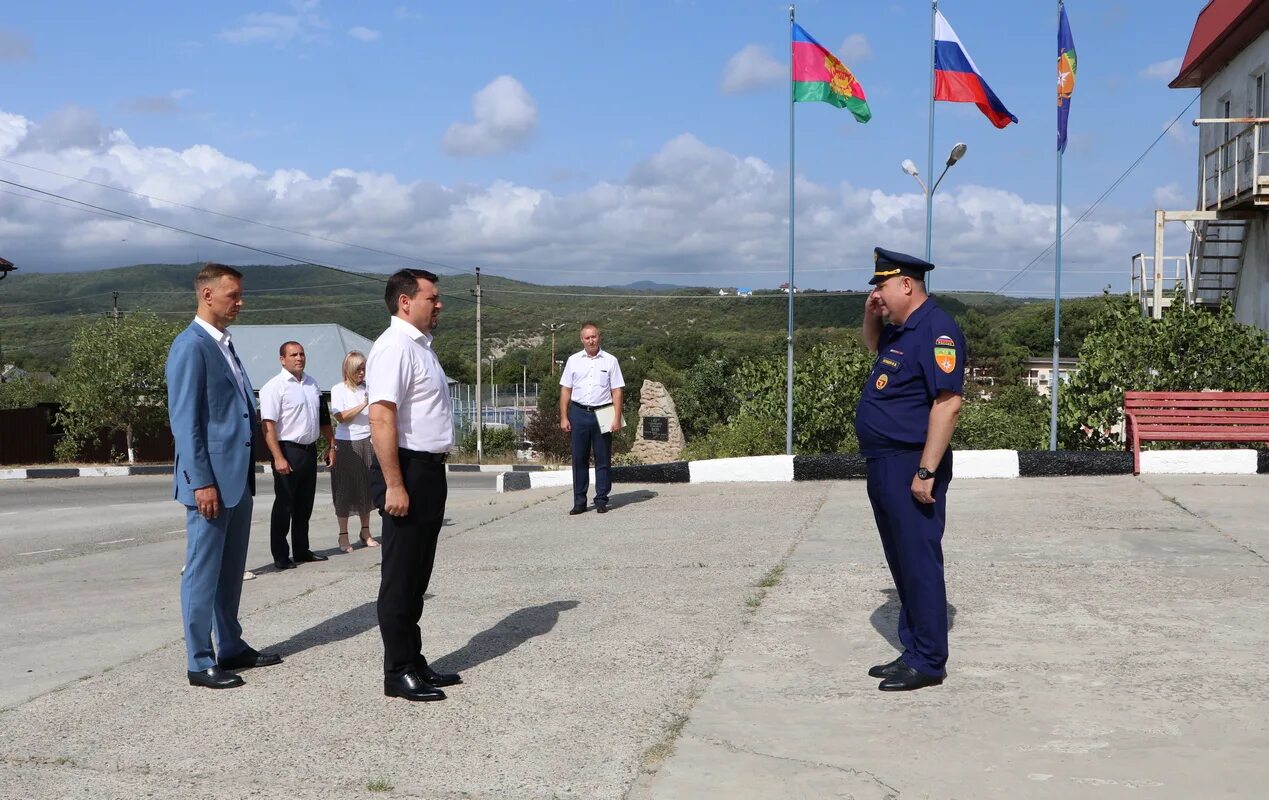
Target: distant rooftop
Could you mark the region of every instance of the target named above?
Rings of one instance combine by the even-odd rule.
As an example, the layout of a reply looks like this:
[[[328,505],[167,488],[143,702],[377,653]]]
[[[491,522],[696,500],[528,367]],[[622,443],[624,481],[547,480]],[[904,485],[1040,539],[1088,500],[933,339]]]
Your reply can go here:
[[[1170,84],[1170,88],[1199,88],[1224,67],[1238,54],[1269,28],[1269,0],[1211,0],[1199,13],[1180,71]]]
[[[342,380],[342,361],[349,351],[356,350],[368,355],[373,341],[337,324],[322,324],[268,325],[235,325],[228,329],[232,335],[235,349],[247,372],[253,387],[258,390],[266,382],[281,371],[278,351],[283,342],[294,340],[304,346],[307,361],[305,370],[323,391],[329,391],[331,387]]]

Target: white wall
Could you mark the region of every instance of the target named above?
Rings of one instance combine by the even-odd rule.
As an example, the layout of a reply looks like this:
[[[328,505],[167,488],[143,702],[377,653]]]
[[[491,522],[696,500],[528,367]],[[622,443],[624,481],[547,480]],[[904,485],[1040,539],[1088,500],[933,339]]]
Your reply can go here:
[[[1269,214],[1262,214],[1256,219],[1249,222],[1245,234],[1244,254],[1235,309],[1236,318],[1240,321],[1269,331]]]

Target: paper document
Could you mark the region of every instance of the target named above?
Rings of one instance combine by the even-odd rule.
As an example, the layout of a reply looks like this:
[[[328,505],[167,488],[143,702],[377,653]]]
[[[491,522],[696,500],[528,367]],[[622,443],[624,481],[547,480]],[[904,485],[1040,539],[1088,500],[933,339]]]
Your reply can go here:
[[[596,408],[594,412],[598,422],[601,433],[610,433],[616,417],[616,413],[614,405],[610,404]]]

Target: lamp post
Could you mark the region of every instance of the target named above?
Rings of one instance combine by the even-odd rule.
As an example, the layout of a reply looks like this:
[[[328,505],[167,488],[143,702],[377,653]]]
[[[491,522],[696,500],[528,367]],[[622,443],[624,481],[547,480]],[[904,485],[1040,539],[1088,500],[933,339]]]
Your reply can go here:
[[[933,199],[934,193],[949,169],[961,159],[967,153],[967,144],[958,142],[951,150],[942,171],[935,182],[929,187],[920,179],[918,169],[912,159],[905,159],[901,164],[902,171],[914,178],[921,187],[924,193],[926,204],[925,260],[932,263],[932,243]],[[927,272],[927,289],[929,276]]]
[[[549,329],[551,334],[551,376],[555,375],[556,367],[556,346],[555,337],[557,332],[565,327],[565,323],[542,323],[542,327]]]

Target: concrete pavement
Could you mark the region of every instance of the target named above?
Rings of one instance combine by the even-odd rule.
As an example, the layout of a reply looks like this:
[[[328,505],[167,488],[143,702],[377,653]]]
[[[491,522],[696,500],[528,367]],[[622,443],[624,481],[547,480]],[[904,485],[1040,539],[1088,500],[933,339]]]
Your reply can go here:
[[[22,694],[0,710],[0,797],[820,798],[1151,797],[1257,796],[1269,778],[1269,694],[1259,676],[1269,639],[1269,533],[1262,521],[1268,476],[1118,477],[954,482],[946,551],[954,626],[947,684],[907,695],[880,694],[865,669],[893,657],[894,601],[861,482],[618,487],[613,513],[569,518],[567,490],[540,489],[467,501],[451,508],[424,622],[424,641],[437,669],[461,669],[466,679],[443,703],[414,705],[382,697],[373,602],[378,575],[366,552],[247,583],[244,627],[250,642],[288,657],[280,667],[245,672],[246,687],[221,693],[185,687],[173,578],[165,607],[132,591],[127,564],[170,542],[11,569],[2,580],[56,586],[56,596],[27,593],[8,606],[0,634],[0,686],[22,681],[13,664],[31,662],[25,643],[66,651],[84,677]],[[114,590],[77,594],[74,575],[118,574]],[[128,654],[129,620],[140,618],[151,636]]]

